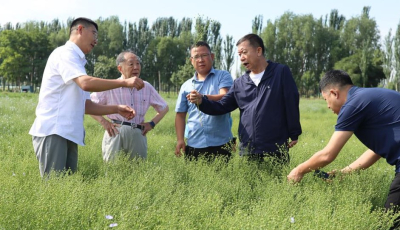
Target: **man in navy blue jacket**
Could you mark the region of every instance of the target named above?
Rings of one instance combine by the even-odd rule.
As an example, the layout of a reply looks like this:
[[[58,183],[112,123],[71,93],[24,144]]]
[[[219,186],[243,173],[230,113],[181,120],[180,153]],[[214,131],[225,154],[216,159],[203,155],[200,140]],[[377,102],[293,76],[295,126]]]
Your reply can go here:
[[[294,146],[298,142],[298,137],[302,132],[300,123],[299,106],[299,93],[289,68],[284,65],[266,60],[264,56],[264,45],[262,40],[257,34],[249,34],[241,38],[237,43],[238,53],[242,63],[247,69],[246,73],[234,81],[234,84],[225,96],[220,101],[212,101],[195,91],[191,91],[190,98],[191,102],[200,104],[199,109],[206,114],[217,115],[228,113],[238,108],[240,111],[239,136],[240,144],[239,148],[241,155],[248,155],[252,158],[263,160],[265,156],[272,156],[277,158],[280,162],[285,163],[289,161],[288,149]]]

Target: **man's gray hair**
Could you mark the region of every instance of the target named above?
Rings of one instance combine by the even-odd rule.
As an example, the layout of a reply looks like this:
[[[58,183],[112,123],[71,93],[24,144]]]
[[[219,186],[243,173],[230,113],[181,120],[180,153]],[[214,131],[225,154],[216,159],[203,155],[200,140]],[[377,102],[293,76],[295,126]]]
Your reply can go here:
[[[131,50],[124,50],[126,51],[122,51],[117,57],[116,60],[116,64],[117,66],[126,61],[125,56],[126,53],[130,53],[135,55],[138,59],[140,63],[141,62],[139,57]]]

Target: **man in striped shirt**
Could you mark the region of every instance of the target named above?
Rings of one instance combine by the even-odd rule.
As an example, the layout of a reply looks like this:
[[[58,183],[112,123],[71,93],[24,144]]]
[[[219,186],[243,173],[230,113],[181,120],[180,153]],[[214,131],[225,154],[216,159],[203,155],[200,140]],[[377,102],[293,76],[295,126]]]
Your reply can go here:
[[[122,87],[102,92],[96,92],[91,94],[91,98],[93,102],[104,105],[120,104],[127,105],[135,109],[136,115],[133,119],[128,120],[118,114],[107,115],[108,119],[102,116],[91,116],[96,120],[104,127],[105,131],[102,143],[102,148],[103,160],[107,162],[114,160],[118,153],[125,152],[129,157],[129,159],[140,158],[147,159],[147,141],[146,134],[153,129],[158,122],[165,116],[169,109],[166,102],[157,92],[152,85],[145,81],[145,87],[140,90],[133,88]],[[128,50],[120,53],[116,60],[117,67],[121,75],[120,79],[127,79],[133,77],[140,77],[141,65],[139,59],[134,52]],[[157,112],[151,121],[145,122],[145,116],[146,112],[151,105]]]

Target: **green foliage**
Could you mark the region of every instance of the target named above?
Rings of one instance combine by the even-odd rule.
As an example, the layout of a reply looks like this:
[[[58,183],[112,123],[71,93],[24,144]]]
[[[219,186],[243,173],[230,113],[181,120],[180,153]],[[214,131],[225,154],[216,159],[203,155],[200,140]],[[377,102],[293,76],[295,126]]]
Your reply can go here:
[[[98,43],[92,53],[96,57],[102,55],[109,57],[116,57],[123,49],[123,44],[124,38],[122,25],[121,25],[117,16],[112,16],[109,18],[103,19],[101,18],[96,21],[99,27],[98,39]]]
[[[179,32],[177,20],[176,20],[172,17],[168,17],[170,18],[157,18],[155,23],[153,24],[152,29],[154,32],[155,37],[174,37],[179,36]]]
[[[94,71],[94,76],[107,79],[115,79],[119,77],[121,75],[116,66],[116,58],[108,58],[105,56],[102,55],[98,57],[98,60],[95,66]]]
[[[317,95],[319,77],[329,70],[339,67],[349,70],[358,85],[368,87],[380,84],[399,90],[400,74],[400,34],[400,25],[391,39],[385,43],[385,50],[381,49],[379,31],[375,19],[370,17],[370,7],[363,7],[359,16],[346,19],[336,8],[324,17],[316,18],[310,14],[298,15],[288,11],[273,21],[268,19],[264,27],[263,15],[256,15],[249,28],[263,38],[266,52],[266,58],[289,66],[301,95],[308,97]],[[185,60],[190,54],[190,46],[200,40],[208,42],[215,56],[214,68],[231,71],[235,52],[234,39],[230,35],[221,36],[220,31],[223,25],[217,21],[206,17],[183,18],[179,21],[171,17],[159,17],[151,25],[145,17],[136,22],[128,22],[120,23],[118,16],[112,16],[108,18],[100,18],[96,20],[99,26],[98,44],[87,57],[86,71],[90,75],[112,76],[112,69],[107,60],[114,59],[122,50],[132,49],[142,60],[142,77],[159,89],[175,91],[186,75],[181,72],[191,68],[185,64]],[[0,28],[0,75],[7,84],[19,85],[24,83],[39,87],[47,58],[53,49],[64,44],[69,39],[69,26],[74,18],[69,18],[65,24],[56,19],[48,23],[31,21],[15,24],[7,23]],[[236,73],[239,77],[245,68],[237,67]]]
[[[210,29],[211,31],[210,35],[211,33],[210,40],[212,41],[209,41],[211,50],[214,54],[214,60],[213,67],[217,69],[221,69],[222,67],[222,38],[220,34],[221,23],[220,25],[220,23],[216,21],[213,21],[212,20]]]
[[[55,48],[64,45],[69,38],[69,28],[63,27],[65,28],[63,28],[56,32],[51,32],[49,35],[49,40],[52,47]]]
[[[308,174],[300,184],[292,185],[286,181],[286,176],[292,168],[307,159],[315,152],[324,147],[330,138],[336,118],[326,107],[326,103],[322,99],[308,100],[302,99],[300,104],[301,120],[303,131],[298,144],[290,151],[291,163],[284,167],[272,167],[270,161],[260,165],[249,162],[236,155],[228,164],[218,161],[212,163],[200,162],[187,162],[182,158],[176,158],[174,152],[176,137],[174,127],[174,112],[170,111],[162,121],[148,135],[148,159],[144,161],[131,161],[121,158],[111,164],[103,163],[101,156],[101,142],[104,129],[88,115],[85,120],[86,136],[86,146],[79,148],[79,164],[78,172],[70,176],[58,177],[52,176],[48,179],[41,179],[28,131],[35,117],[34,112],[38,94],[0,93],[0,162],[2,166],[0,170],[0,229],[108,229],[110,224],[117,223],[119,229],[339,229],[388,229],[395,216],[385,214],[382,209],[390,183],[394,175],[393,169],[382,160],[367,170],[328,183]],[[353,136],[334,162],[325,168],[326,171],[341,168],[358,157],[366,148]],[[171,109],[175,107],[176,95],[163,94]],[[232,113],[234,126],[232,130],[237,137],[238,110]],[[155,112],[151,109],[147,116],[148,120]],[[106,215],[111,215],[114,219],[107,219]]]
[[[383,70],[386,78],[386,82],[388,82],[391,80],[390,78],[393,68],[392,64],[394,59],[393,46],[394,37],[392,37],[392,33],[390,28],[388,35],[386,36],[385,37],[384,42],[385,52],[383,58]]]
[[[176,91],[179,92],[180,87],[184,82],[192,77],[195,71],[190,61],[190,59],[187,59],[185,64],[181,66],[179,66],[179,70],[178,71],[173,73],[171,77],[171,81],[176,87]]]
[[[318,78],[313,71],[307,71],[303,74],[301,84],[302,82],[301,88],[302,86],[303,91],[302,95],[308,98],[312,96],[316,90],[318,90],[319,87],[318,82],[319,82]]]
[[[148,45],[153,38],[153,36],[150,30],[149,31],[148,21],[146,18],[142,18],[141,20],[140,18],[138,25],[135,24],[137,23],[130,23],[128,24],[128,28],[125,28],[125,35],[126,39],[125,44],[125,49],[130,49],[134,51],[139,57],[143,59],[145,55],[146,49]]]
[[[356,64],[360,62],[360,55],[356,54],[353,55],[345,58],[344,58],[335,64],[334,69],[340,69],[345,71],[349,74],[352,79],[352,80],[355,85],[362,86],[361,73],[361,71],[358,64]]]
[[[397,28],[396,33],[394,37],[394,60],[395,58],[394,67],[395,73],[394,78],[392,82],[394,85],[396,90],[400,89],[399,88],[400,78],[400,23],[399,23]]]
[[[376,87],[382,79],[385,79],[385,76],[383,72],[383,68],[381,67],[382,63],[381,50],[376,50],[374,54],[374,58],[368,62],[371,62],[368,66],[366,80],[366,84],[364,79],[363,79],[361,67],[356,63],[360,63],[362,58],[362,54],[358,53],[345,58],[335,64],[334,69],[340,69],[345,71],[349,74],[352,79],[353,83],[358,86],[362,86],[365,84],[366,87]]]
[[[252,33],[260,35],[262,29],[263,21],[263,16],[261,15],[257,15],[252,22]]]
[[[224,41],[224,48],[223,50],[224,56],[221,68],[222,69],[227,71],[230,72],[232,67],[234,63],[234,53],[235,41],[234,41],[232,36],[227,35],[225,40]]]
[[[266,49],[266,58],[288,65],[291,69],[295,80],[301,94],[309,96],[311,92],[314,95],[318,93],[317,87],[310,87],[312,81],[318,82],[318,77],[334,67],[346,65],[347,69],[354,70],[350,73],[358,74],[353,78],[357,78],[360,86],[377,86],[380,80],[384,78],[381,66],[383,57],[381,53],[379,42],[380,37],[378,28],[375,20],[369,17],[370,7],[364,7],[361,16],[351,18],[347,22],[344,16],[339,14],[338,10],[332,10],[329,16],[315,20],[312,15],[297,15],[291,12],[287,12],[273,22],[268,20],[266,26],[261,33]],[[253,23],[253,31],[257,31],[257,27],[259,23],[257,16]],[[353,63],[345,63],[350,61]]]
[[[168,88],[164,88],[161,90],[169,91],[169,87],[172,86],[170,81],[171,77],[178,67],[184,64],[187,56],[186,52],[186,48],[184,50],[183,48],[177,49],[177,47],[186,47],[185,43],[185,42],[178,38],[164,37],[159,37],[151,41],[147,50],[145,57],[146,59],[142,62],[146,64],[142,72],[146,75],[145,79],[150,82],[158,82],[154,86],[160,89],[159,82],[160,81],[164,82]]]
[[[211,20],[207,18],[204,18],[200,16],[201,17],[196,17],[195,29],[194,42],[195,43],[198,41],[203,41],[208,42],[209,40],[209,35],[210,31],[209,29],[211,22]]]
[[[3,60],[0,66],[0,74],[7,78],[8,80],[13,81],[21,80],[28,74],[29,70],[29,61],[27,58],[27,49],[30,43],[28,35],[28,32],[20,30],[5,30],[0,35],[0,58]]]
[[[48,55],[50,54],[50,47],[48,39],[45,33],[38,30],[34,30],[30,32],[23,30],[5,30],[0,35],[0,61],[0,76],[4,76],[7,81],[17,82],[19,86],[21,82],[27,82],[27,84],[33,85],[37,84],[44,70]]]

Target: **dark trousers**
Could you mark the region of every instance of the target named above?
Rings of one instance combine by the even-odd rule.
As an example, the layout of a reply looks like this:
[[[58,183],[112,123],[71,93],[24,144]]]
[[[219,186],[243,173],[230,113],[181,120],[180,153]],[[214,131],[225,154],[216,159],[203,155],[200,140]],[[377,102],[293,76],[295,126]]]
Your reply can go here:
[[[400,207],[400,173],[398,172],[397,172],[390,186],[389,193],[386,201],[385,206],[386,211],[393,210],[394,212],[398,212],[400,210],[399,205]],[[391,229],[399,229],[400,225],[400,219],[398,218],[397,218],[394,225]]]
[[[262,163],[266,162],[266,161],[274,164],[287,165],[289,164],[290,160],[289,152],[288,150],[286,151],[277,151],[273,153],[253,153],[243,156],[247,157],[248,161]]]
[[[190,160],[197,160],[200,158],[202,158],[208,161],[211,161],[218,157],[228,162],[232,155],[231,152],[232,146],[231,142],[229,142],[225,144],[220,146],[212,146],[204,148],[194,148],[190,146],[187,145],[185,148],[185,159]]]

